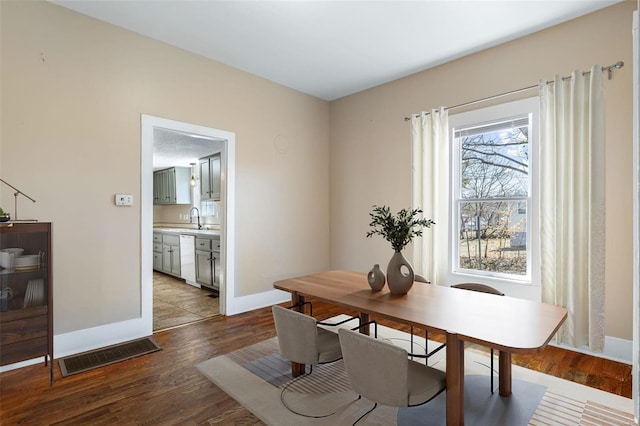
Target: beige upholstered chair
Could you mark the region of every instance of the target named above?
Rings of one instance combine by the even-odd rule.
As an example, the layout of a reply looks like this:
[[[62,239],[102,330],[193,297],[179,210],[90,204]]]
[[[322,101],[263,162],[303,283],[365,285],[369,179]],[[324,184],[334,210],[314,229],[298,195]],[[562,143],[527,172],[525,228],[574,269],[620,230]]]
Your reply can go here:
[[[339,329],[339,336],[347,375],[352,388],[360,396],[374,402],[374,407],[365,413],[353,423],[354,425],[377,407],[378,404],[396,407],[409,407],[423,404],[429,401],[445,389],[446,385],[445,373],[441,371],[408,359],[407,351],[399,347],[357,332],[345,329]]]
[[[500,296],[504,296],[504,293],[490,286],[484,284],[476,283],[462,283],[460,284],[453,285],[450,287],[466,290],[480,292]],[[491,379],[490,383],[491,389],[491,393],[494,393],[494,349],[490,347],[490,361]]]
[[[414,274],[414,281],[416,282],[420,282],[430,284],[430,281],[427,280],[422,276],[418,274]]]
[[[317,326],[318,322],[312,317],[299,312],[276,305],[272,309],[278,341],[282,355],[286,358],[294,362],[311,365],[332,362],[342,358],[341,350],[338,335]]]
[[[272,309],[279,347],[282,355],[291,361],[309,366],[309,373],[312,372],[313,365],[333,362],[342,358],[342,354],[338,334],[317,326],[318,324],[332,326],[339,325],[358,318],[354,317],[334,324],[319,322],[313,317],[294,310],[274,305]],[[335,413],[329,413],[325,415],[310,415],[299,412],[291,408],[285,401],[285,393],[288,387],[305,375],[297,377],[282,388],[281,393],[281,401],[288,410],[298,415],[315,418],[327,417]]]
[[[502,296],[504,296],[504,293],[490,286],[484,284],[476,283],[464,283],[460,284],[455,284],[450,287],[455,288],[492,294]]]

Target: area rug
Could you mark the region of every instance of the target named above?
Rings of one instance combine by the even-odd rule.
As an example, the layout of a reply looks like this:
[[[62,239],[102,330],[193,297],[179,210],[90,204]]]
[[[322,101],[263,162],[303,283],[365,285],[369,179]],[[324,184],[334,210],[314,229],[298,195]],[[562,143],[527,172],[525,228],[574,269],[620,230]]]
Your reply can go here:
[[[280,355],[276,337],[225,355],[216,357],[196,365],[199,371],[268,425],[350,425],[374,405],[359,396],[351,390],[342,361],[314,367],[312,374],[295,379],[291,378],[289,361]],[[489,359],[485,353],[471,349],[465,349],[465,425],[524,425],[633,425],[632,400],[513,365],[513,395],[506,399],[490,392]],[[380,406],[358,423],[362,425],[445,425],[445,393],[424,405],[406,409]],[[408,334],[385,327],[379,327],[379,337],[410,350]],[[445,370],[445,350],[429,358],[429,366]],[[413,351],[424,353],[424,339],[416,337]],[[282,386],[288,386],[283,394],[284,403],[302,415],[291,413],[281,401]],[[430,348],[437,343],[427,342]]]

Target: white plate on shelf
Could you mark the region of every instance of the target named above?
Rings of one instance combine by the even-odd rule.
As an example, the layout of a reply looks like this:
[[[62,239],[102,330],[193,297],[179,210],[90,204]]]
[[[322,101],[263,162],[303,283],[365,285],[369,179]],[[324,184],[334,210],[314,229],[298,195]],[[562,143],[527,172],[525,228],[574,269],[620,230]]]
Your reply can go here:
[[[15,258],[14,263],[16,267],[23,266],[35,266],[39,265],[40,259],[40,255],[38,254],[32,254],[30,255],[23,255]]]
[[[4,249],[0,249],[0,252],[5,253],[13,253],[17,258],[17,256],[21,256],[24,252],[24,249],[22,248],[6,248]]]
[[[44,305],[45,301],[45,296],[44,279],[33,279],[28,281],[23,304],[23,308],[25,308]]]
[[[15,259],[19,259],[24,251],[24,249],[20,248],[6,248],[0,250],[0,267],[8,269],[12,269],[15,265]]]

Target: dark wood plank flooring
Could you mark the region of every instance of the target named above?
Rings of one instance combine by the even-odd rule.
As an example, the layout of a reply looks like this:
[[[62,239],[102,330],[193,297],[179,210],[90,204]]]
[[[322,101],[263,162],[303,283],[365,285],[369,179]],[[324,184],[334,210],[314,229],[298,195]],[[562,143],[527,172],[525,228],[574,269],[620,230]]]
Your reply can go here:
[[[24,424],[29,425],[159,425],[192,424],[254,425],[263,423],[197,371],[194,365],[215,356],[227,353],[275,335],[270,307],[231,317],[218,317],[157,333],[153,336],[162,347],[162,351],[62,379],[56,362],[54,386],[49,386],[47,368],[40,364],[0,374],[0,425]],[[543,353],[533,356],[515,356],[513,363],[628,397],[631,396],[631,366],[564,350],[549,347]],[[318,302],[314,306],[314,315],[319,318],[326,318],[343,312],[338,308]]]

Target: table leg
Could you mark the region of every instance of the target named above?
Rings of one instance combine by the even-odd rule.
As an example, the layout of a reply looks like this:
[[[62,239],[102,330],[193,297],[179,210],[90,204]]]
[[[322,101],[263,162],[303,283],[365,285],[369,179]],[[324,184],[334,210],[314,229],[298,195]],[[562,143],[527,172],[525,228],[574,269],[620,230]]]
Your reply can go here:
[[[447,333],[446,337],[446,424],[449,426],[455,426],[464,425],[464,342],[458,339],[457,334]]]
[[[291,362],[292,377],[298,377],[306,372],[306,365],[294,362]],[[303,297],[294,292],[291,295],[292,302],[292,306],[304,303],[305,301],[304,295]],[[305,307],[301,306],[294,309],[300,312],[304,312],[304,308]]]
[[[508,352],[499,351],[499,395],[503,397],[507,397],[511,395],[512,391],[512,354]]]
[[[368,313],[360,313],[359,316],[360,320],[360,324],[365,324],[370,321],[369,317],[370,318]],[[368,335],[370,335],[370,327],[371,326],[367,325],[360,328],[360,333]]]

